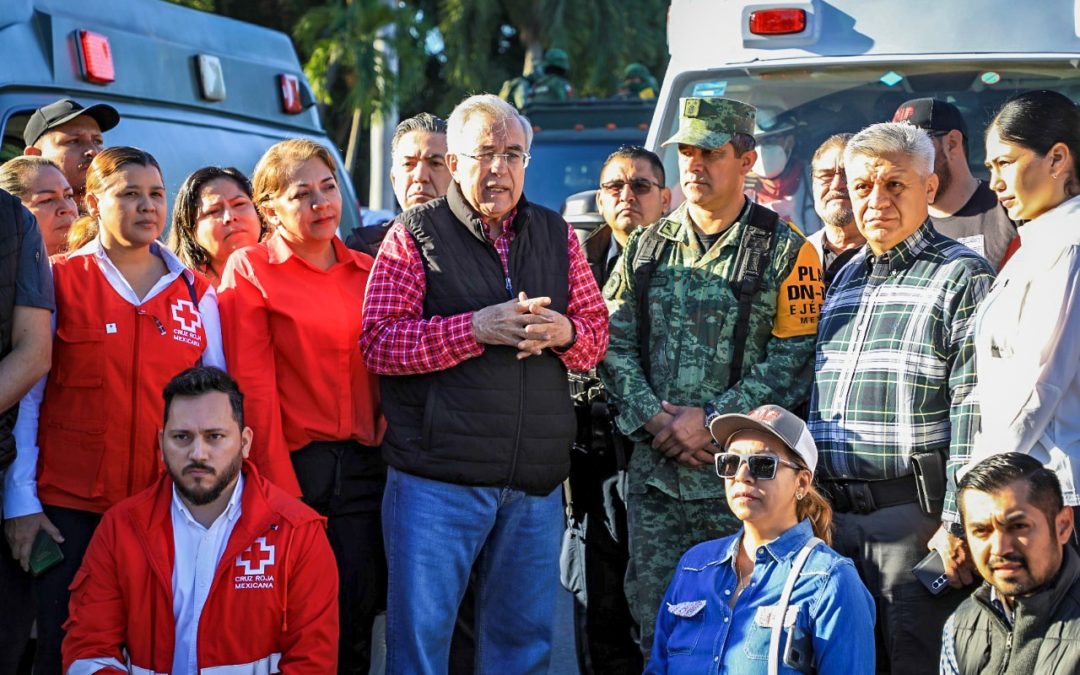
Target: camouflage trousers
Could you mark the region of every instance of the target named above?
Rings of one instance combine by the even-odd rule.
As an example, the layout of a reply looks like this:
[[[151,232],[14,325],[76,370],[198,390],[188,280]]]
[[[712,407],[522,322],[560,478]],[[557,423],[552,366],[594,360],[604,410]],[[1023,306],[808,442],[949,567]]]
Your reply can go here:
[[[627,496],[628,533],[630,558],[627,570],[625,588],[631,614],[641,628],[641,648],[646,661],[650,656],[657,615],[663,598],[679,560],[686,551],[698,543],[731,535],[741,528],[741,522],[734,516],[723,498],[685,501],[672,497],[652,487],[636,487]]]

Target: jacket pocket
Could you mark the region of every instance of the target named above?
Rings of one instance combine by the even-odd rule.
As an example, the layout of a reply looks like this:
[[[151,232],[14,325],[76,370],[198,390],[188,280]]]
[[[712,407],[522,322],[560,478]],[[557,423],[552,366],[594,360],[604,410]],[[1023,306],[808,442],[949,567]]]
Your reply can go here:
[[[768,651],[771,638],[772,627],[779,618],[777,605],[757,607],[744,644],[744,653],[748,659],[764,661],[768,659]],[[789,631],[793,628],[799,617],[801,605],[795,604],[790,604],[787,609],[781,634],[780,648],[783,650]]]
[[[104,329],[92,328],[77,328],[58,326],[56,338],[59,353],[55,363],[55,369],[53,376],[59,384],[68,387],[101,388],[104,382]]]
[[[706,612],[705,607],[706,601],[701,601],[680,603],[675,605],[668,604],[665,609],[674,617],[675,621],[668,639],[667,650],[670,655],[689,654],[694,651],[704,629]]]
[[[92,432],[68,428],[59,424],[52,424],[42,430],[42,468],[39,482],[44,486],[51,486],[61,491],[81,498],[94,499],[105,496],[105,483],[102,463],[105,451],[105,431]]]

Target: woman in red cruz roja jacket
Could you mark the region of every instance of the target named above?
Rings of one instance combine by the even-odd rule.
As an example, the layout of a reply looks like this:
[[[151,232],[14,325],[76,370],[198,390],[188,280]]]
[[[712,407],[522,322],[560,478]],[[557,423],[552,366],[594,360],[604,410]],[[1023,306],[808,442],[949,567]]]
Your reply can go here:
[[[158,243],[167,215],[164,180],[153,156],[137,148],[115,147],[96,155],[87,173],[86,207],[99,235],[85,246],[53,261],[56,307],[52,370],[21,403],[16,436],[18,456],[5,479],[5,532],[14,554],[26,568],[37,531],[44,528],[62,547],[63,563],[36,578],[38,637],[36,672],[60,673],[60,648],[68,607],[68,589],[101,516],[109,507],[152,484],[163,471],[156,435],[163,418],[161,391],[174,374],[199,362],[224,367],[216,294],[205,279],[185,267],[168,249]]]
[[[337,595],[337,577],[333,557],[323,531],[323,518],[259,476],[250,464],[245,463],[240,516],[215,572],[199,618],[196,654],[202,672],[243,673],[283,673],[289,675],[334,675],[338,615],[332,608]],[[65,673],[128,673],[128,661],[137,673],[168,673],[174,664],[175,624],[172,585],[173,536],[170,505],[173,498],[173,483],[166,474],[157,485],[107,513],[72,585],[72,614],[67,626],[69,634],[64,644]]]
[[[254,433],[250,459],[267,478],[328,518],[328,535],[339,567],[341,632],[339,659],[340,673],[368,672],[370,656],[371,627],[376,613],[385,606],[386,563],[382,540],[380,510],[386,471],[379,450],[385,423],[380,413],[377,378],[365,369],[359,348],[364,291],[373,261],[370,256],[346,248],[336,234],[343,205],[333,158],[324,147],[305,139],[293,139],[273,145],[259,161],[253,176],[255,202],[274,233],[262,243],[232,252],[219,287],[229,370],[244,392],[247,420]]]

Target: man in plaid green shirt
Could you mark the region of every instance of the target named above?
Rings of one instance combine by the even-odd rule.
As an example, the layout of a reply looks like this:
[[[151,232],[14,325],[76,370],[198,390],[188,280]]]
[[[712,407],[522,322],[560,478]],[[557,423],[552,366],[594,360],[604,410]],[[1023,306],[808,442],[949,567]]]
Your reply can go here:
[[[940,526],[956,520],[951,481],[956,469],[966,461],[979,420],[974,393],[974,316],[977,303],[985,296],[995,276],[989,264],[970,249],[937,233],[928,219],[928,205],[937,188],[931,139],[924,131],[905,123],[874,124],[853,137],[845,150],[844,163],[856,222],[867,243],[836,277],[822,310],[815,356],[816,378],[811,400],[809,426],[820,451],[817,477],[836,509],[834,549],[852,558],[878,604],[878,670],[895,673],[935,673],[943,625],[963,594],[933,596],[910,571],[934,546],[943,556],[952,585],[973,581],[962,542]],[[915,478],[916,469],[937,480],[942,494],[920,497]]]

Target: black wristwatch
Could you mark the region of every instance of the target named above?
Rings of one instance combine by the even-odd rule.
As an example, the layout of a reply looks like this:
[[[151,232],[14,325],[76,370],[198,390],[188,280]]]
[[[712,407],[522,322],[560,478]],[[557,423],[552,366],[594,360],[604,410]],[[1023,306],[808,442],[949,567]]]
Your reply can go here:
[[[722,414],[708,401],[703,407],[705,417],[704,418],[704,427],[712,433],[712,425]],[[712,443],[715,447],[720,447],[720,444],[714,435]]]

